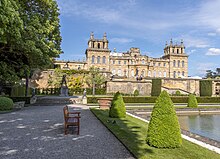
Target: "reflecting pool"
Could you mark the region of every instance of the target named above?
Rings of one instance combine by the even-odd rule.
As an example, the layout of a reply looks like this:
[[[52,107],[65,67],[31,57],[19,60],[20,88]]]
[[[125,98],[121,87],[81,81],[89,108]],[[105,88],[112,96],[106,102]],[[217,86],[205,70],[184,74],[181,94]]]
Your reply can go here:
[[[202,136],[207,137],[220,142],[220,115],[192,115],[188,116],[178,116],[179,120],[180,126],[182,129],[187,130],[193,133],[195,133]]]

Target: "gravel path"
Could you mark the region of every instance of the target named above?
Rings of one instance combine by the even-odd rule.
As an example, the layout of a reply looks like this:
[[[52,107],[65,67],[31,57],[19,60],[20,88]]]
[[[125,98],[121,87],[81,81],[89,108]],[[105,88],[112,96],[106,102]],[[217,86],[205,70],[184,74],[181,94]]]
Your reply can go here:
[[[64,130],[63,125],[63,106],[31,106],[15,112],[4,114],[0,114],[0,158],[3,159],[51,159],[67,159],[71,158],[82,159],[115,159],[134,158],[128,151],[96,118],[86,106],[76,105],[70,105],[70,109],[77,109],[81,111],[81,118],[80,135],[71,134],[65,135],[63,134]]]

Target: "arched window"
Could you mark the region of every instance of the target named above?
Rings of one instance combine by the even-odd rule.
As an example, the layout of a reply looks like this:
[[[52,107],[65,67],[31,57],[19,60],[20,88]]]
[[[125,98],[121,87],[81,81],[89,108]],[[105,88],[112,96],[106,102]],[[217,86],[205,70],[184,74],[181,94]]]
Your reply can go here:
[[[134,70],[132,68],[131,72],[131,76],[134,77]]]
[[[96,63],[95,62],[95,56],[93,54],[92,59],[92,64]]]
[[[176,78],[176,71],[174,71],[173,76],[173,78]]]
[[[115,69],[113,69],[112,72],[113,75],[115,75]]]
[[[166,77],[166,71],[164,71],[164,77]]]
[[[180,60],[178,60],[178,67],[180,67]]]
[[[143,58],[142,60],[142,64],[145,64],[145,60]]]
[[[98,56],[97,59],[97,63],[100,63],[100,56]]]
[[[156,77],[156,71],[153,72],[153,77]]]
[[[98,43],[98,48],[100,48],[100,43]]]
[[[102,58],[102,63],[105,64],[106,62],[106,57],[104,55]]]
[[[173,67],[176,67],[176,62],[177,61],[173,60]]]
[[[144,76],[145,78],[145,70],[142,70],[141,74],[143,78]]]
[[[180,71],[178,71],[178,77],[180,77]]]
[[[182,67],[184,67],[184,61],[182,61]]]
[[[118,75],[121,76],[121,69],[118,70]]]
[[[127,76],[127,72],[128,71],[124,70],[124,76]]]
[[[159,73],[159,77],[162,77],[162,74],[160,70]]]
[[[151,77],[151,71],[148,71],[148,76]]]
[[[182,75],[184,78],[185,74],[184,71],[182,71]]]

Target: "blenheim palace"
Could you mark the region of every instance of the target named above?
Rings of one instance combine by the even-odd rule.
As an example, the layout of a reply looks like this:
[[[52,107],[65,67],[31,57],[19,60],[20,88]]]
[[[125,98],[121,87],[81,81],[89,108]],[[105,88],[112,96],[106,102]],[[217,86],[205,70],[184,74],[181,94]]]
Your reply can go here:
[[[163,56],[159,58],[155,58],[144,55],[142,56],[139,48],[132,47],[129,51],[125,52],[119,53],[115,51],[111,52],[108,47],[109,43],[105,32],[102,39],[95,39],[92,32],[88,41],[88,46],[85,52],[86,56],[86,60],[82,61],[55,61],[54,66],[63,69],[88,70],[92,66],[99,69],[101,73],[107,77],[106,86],[105,84],[107,93],[114,93],[118,91],[127,94],[132,94],[135,90],[139,91],[140,95],[151,95],[152,79],[155,78],[161,78],[161,89],[173,94],[177,91],[179,91],[183,94],[195,93],[196,95],[200,95],[200,88],[199,84],[201,79],[188,78],[188,56],[185,52],[185,47],[182,40],[179,44],[173,44],[172,39],[169,43],[166,43]],[[35,85],[32,87],[39,87],[43,88],[48,87],[48,80],[54,73],[54,69],[41,71],[32,81]],[[213,96],[218,95],[220,91],[220,80],[212,80],[213,92]]]
[[[170,44],[166,44],[164,50],[164,54],[161,58],[157,58],[149,57],[145,55],[141,55],[140,49],[132,47],[129,51],[125,52],[119,53],[115,51],[111,52],[108,47],[108,43],[107,37],[105,32],[102,39],[95,39],[93,33],[91,33],[90,38],[88,42],[88,47],[85,52],[86,56],[86,62],[64,61],[56,61],[54,65],[58,65],[62,69],[84,69],[86,70],[93,66],[97,68],[102,72],[108,72],[112,75],[117,77],[121,77],[130,79],[140,77],[138,78],[152,77],[175,78],[183,78],[188,77],[188,56],[185,52],[185,48],[182,40],[180,44],[173,44],[171,39]]]

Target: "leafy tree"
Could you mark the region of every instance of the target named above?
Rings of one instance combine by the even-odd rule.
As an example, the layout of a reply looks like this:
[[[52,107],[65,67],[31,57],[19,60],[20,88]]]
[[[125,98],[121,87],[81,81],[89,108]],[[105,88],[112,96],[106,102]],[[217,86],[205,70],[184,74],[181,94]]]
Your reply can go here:
[[[180,131],[180,127],[173,103],[169,95],[166,91],[162,91],[160,95],[157,99],[155,104],[151,115],[151,119],[148,127],[147,138],[146,140],[149,145],[154,147],[161,148],[173,148],[180,147],[182,143],[182,140]]]
[[[23,77],[29,78],[30,72],[33,68],[44,68],[48,66],[52,63],[53,58],[58,57],[61,52],[60,43],[61,43],[61,39],[59,27],[59,17],[58,7],[56,1],[52,0],[10,0],[1,0],[0,5],[0,64],[5,68],[0,70],[0,82],[3,83],[8,82],[12,83],[17,80]]]
[[[105,75],[104,77],[101,73],[100,73],[98,68],[92,67],[90,67],[89,72],[86,76],[85,78],[86,84],[91,88],[92,86],[93,90],[93,95],[95,95],[95,88],[100,88],[102,84],[103,85],[106,81]]]
[[[195,95],[191,94],[190,93],[188,100],[188,102],[187,107],[196,108],[198,107],[197,99],[196,99]]]
[[[114,118],[122,118],[126,117],[126,112],[125,103],[124,103],[122,95],[118,92],[114,95],[113,100],[114,101],[112,101],[109,113],[109,117]]]

